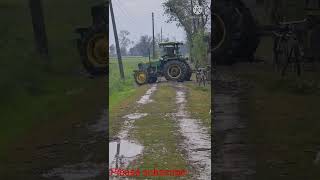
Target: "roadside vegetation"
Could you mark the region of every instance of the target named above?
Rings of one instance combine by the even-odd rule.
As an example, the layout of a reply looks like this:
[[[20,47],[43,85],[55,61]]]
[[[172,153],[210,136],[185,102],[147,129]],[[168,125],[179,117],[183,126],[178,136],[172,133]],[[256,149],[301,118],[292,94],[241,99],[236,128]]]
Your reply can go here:
[[[118,61],[116,58],[110,58],[109,63],[109,108],[111,109],[120,102],[134,93],[136,89],[135,88],[136,85],[133,76],[133,71],[138,69],[138,63],[140,63],[147,60],[146,59],[145,57],[135,56],[131,56],[133,57],[124,57],[122,58],[124,70],[125,77],[125,81],[121,80],[120,75]]]
[[[252,86],[251,92],[249,92],[249,104],[241,105],[245,112],[249,114],[249,135],[251,143],[255,145],[254,151],[256,152],[257,168],[257,179],[279,179],[283,180],[318,179],[320,178],[319,164],[315,163],[316,156],[319,151],[320,121],[319,100],[320,102],[320,84],[319,73],[313,72],[304,72],[301,78],[294,76],[289,76],[281,79],[280,74],[274,72],[270,66],[266,65],[260,65],[244,70],[240,70],[240,74],[243,79],[248,81]]]
[[[198,82],[197,84],[193,77],[193,81],[191,82],[187,82],[186,85],[187,89],[188,87],[187,106],[187,111],[191,113],[191,117],[201,120],[205,127],[207,127],[210,134],[211,134],[211,116],[210,111],[212,107],[211,106],[211,84],[207,84],[204,88],[204,86],[198,86]]]

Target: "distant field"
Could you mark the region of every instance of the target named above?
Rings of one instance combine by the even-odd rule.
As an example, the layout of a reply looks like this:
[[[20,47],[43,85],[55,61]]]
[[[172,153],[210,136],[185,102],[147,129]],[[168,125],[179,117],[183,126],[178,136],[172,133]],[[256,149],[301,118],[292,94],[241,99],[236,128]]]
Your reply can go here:
[[[125,81],[120,80],[120,75],[118,62],[116,58],[110,58],[109,67],[109,107],[111,108],[116,104],[125,98],[131,95],[135,91],[134,86],[135,88],[135,83],[133,77],[133,70],[136,70],[139,62],[145,61],[148,59],[144,57],[134,57],[131,56],[127,57],[123,57],[123,61],[125,77]]]

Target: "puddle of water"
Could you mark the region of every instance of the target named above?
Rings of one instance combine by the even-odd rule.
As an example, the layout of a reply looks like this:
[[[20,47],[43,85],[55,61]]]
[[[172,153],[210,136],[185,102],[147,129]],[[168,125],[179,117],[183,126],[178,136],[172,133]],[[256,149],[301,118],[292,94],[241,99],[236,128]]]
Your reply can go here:
[[[176,103],[178,106],[178,112],[174,114],[179,124],[180,131],[185,138],[182,146],[187,152],[188,158],[197,169],[200,175],[195,179],[211,179],[211,138],[206,127],[202,126],[199,121],[200,120],[190,118],[190,114],[185,110],[186,102],[186,93],[182,90],[183,86],[179,84],[176,94]]]
[[[152,102],[154,101],[150,99],[150,97],[157,88],[157,84],[153,84],[150,89],[148,89],[145,95],[141,97],[139,101],[136,102],[139,104],[147,104],[151,102]]]
[[[71,165],[67,165],[60,168],[56,168],[47,173],[43,174],[42,176],[46,178],[57,178],[57,177],[61,178],[65,180],[79,180],[86,179],[90,178],[91,179],[101,175],[101,173],[105,173],[106,169],[106,165],[100,165],[88,163],[78,163],[80,164]]]
[[[42,174],[42,177],[47,178],[51,178],[55,179],[59,178],[66,180],[75,180],[90,179],[94,179],[99,176],[103,175],[108,172],[107,171],[107,164],[98,164],[83,162],[84,163],[80,163],[71,165],[66,165],[62,167],[58,168],[55,168],[46,173]],[[93,132],[102,133],[106,132],[108,123],[108,114],[106,109],[105,109],[102,114],[102,115],[98,121],[94,124],[90,125],[89,123],[87,126],[88,130]],[[88,154],[85,161],[90,159],[92,155],[93,154]],[[88,139],[88,144],[93,143],[95,143],[95,140],[92,140]]]
[[[134,114],[129,114],[125,116],[122,117],[125,118],[126,118],[130,120],[135,120],[139,119],[148,115],[147,113],[132,113]]]
[[[185,97],[185,93],[181,91],[177,91],[176,94],[176,103],[179,104],[187,102],[186,101]]]
[[[132,162],[138,155],[142,153],[143,148],[144,147],[140,145],[131,141],[123,140],[117,140],[119,141],[114,141],[109,143],[109,169],[114,168],[124,168],[128,166],[130,162]]]

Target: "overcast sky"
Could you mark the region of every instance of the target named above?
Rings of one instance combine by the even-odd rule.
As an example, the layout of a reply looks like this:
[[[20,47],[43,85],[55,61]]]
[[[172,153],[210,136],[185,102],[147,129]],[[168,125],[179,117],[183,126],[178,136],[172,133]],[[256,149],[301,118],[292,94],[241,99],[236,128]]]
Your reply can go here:
[[[115,17],[118,34],[122,30],[126,30],[130,32],[129,38],[133,41],[137,42],[141,35],[147,35],[152,36],[152,11],[155,15],[155,35],[161,32],[161,28],[162,26],[163,36],[165,38],[169,37],[172,41],[173,36],[178,41],[185,41],[185,33],[183,29],[177,27],[175,22],[171,23],[166,23],[167,15],[164,15],[164,10],[162,4],[166,0],[112,0]],[[111,16],[109,13],[109,20],[110,24],[109,29],[110,44],[114,44],[114,38],[113,27],[111,21]]]

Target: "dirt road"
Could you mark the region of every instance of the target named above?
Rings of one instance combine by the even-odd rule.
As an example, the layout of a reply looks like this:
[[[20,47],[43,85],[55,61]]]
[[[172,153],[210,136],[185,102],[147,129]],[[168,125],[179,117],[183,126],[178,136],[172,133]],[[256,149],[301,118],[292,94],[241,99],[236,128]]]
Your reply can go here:
[[[107,118],[106,103],[107,96],[106,92],[105,79],[97,79],[92,83],[99,87],[91,90],[83,89],[84,96],[77,98],[77,102],[73,102],[72,108],[64,114],[58,116],[54,116],[53,120],[48,122],[46,121],[36,125],[29,131],[19,138],[16,142],[12,142],[8,147],[8,152],[0,161],[0,179],[18,180],[23,179],[49,180],[64,179],[68,180],[73,179],[107,179],[107,165],[106,161],[107,157],[106,152],[107,152],[106,137]],[[2,146],[2,151],[6,148]]]
[[[211,179],[211,146],[210,129],[205,122],[208,121],[210,108],[210,87],[200,88],[192,82],[183,83],[165,82],[162,82],[151,85],[144,85],[149,87],[142,96],[136,98],[127,104],[125,109],[120,112],[117,121],[121,121],[123,125],[113,138],[114,141],[109,142],[109,168],[151,170],[155,169],[162,170],[180,169],[188,172],[186,176],[182,177],[184,179]],[[203,116],[204,112],[200,112],[196,110],[190,112],[190,108],[195,105],[192,98],[199,97],[200,103],[208,103],[202,109],[207,114]],[[156,178],[168,179],[168,177],[158,177]],[[206,118],[201,119],[199,114]],[[202,101],[206,98],[206,102]]]
[[[213,167],[214,171],[213,176],[215,180],[252,180],[255,173],[254,169],[255,163],[250,156],[250,146],[248,143],[248,131],[246,114],[243,114],[241,110],[241,103],[246,103],[246,84],[239,79],[233,72],[232,67],[223,68],[222,66],[217,73],[215,81],[213,82],[214,90],[214,130],[213,128],[214,133],[215,151],[213,157]]]

